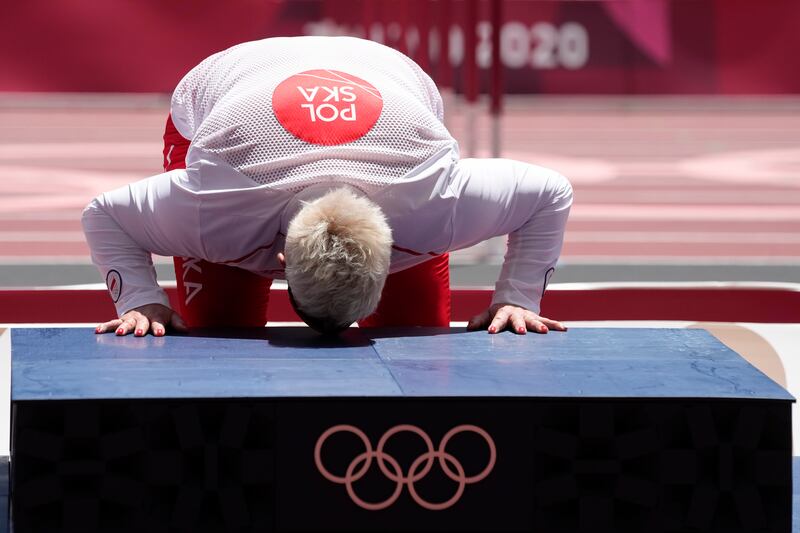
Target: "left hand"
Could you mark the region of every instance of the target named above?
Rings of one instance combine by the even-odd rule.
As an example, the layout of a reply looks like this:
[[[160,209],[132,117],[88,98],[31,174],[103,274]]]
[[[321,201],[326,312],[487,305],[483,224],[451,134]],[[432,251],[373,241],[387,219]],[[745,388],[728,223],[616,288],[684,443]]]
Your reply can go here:
[[[153,336],[160,337],[165,335],[166,327],[182,332],[187,332],[188,328],[182,318],[170,308],[161,304],[155,303],[143,305],[127,312],[116,319],[98,325],[95,331],[96,335],[113,331],[119,336],[123,336],[133,332],[135,337],[141,337],[152,331]]]
[[[486,328],[490,334],[497,333],[507,329],[511,330],[518,334],[524,335],[527,331],[531,331],[543,334],[547,333],[550,329],[558,331],[567,331],[567,327],[555,320],[540,316],[533,312],[517,306],[501,303],[492,306],[482,313],[472,318],[467,325],[467,330],[477,330]]]

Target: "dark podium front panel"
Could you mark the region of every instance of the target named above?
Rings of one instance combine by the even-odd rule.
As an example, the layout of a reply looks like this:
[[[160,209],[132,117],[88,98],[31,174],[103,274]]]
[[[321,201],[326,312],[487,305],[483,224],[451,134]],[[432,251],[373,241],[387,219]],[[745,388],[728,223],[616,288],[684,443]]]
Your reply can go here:
[[[12,338],[12,511],[15,531],[371,531],[688,532],[791,531],[791,396],[705,332],[685,330],[573,330],[565,334],[495,336],[446,330],[353,331],[336,341],[325,340],[304,329],[281,329],[162,338],[96,337],[87,330],[14,330]]]

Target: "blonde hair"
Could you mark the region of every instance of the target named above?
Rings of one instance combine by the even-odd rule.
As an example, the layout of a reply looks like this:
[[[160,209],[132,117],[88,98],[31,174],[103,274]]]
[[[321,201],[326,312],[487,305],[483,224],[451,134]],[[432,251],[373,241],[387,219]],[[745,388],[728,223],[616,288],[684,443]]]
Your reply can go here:
[[[378,304],[389,269],[392,239],[391,230],[381,209],[367,198],[358,196],[348,188],[337,188],[317,199],[304,205],[291,221],[287,231],[285,250],[286,261],[285,276],[297,309],[325,325],[322,329],[329,330],[341,329],[373,313]]]

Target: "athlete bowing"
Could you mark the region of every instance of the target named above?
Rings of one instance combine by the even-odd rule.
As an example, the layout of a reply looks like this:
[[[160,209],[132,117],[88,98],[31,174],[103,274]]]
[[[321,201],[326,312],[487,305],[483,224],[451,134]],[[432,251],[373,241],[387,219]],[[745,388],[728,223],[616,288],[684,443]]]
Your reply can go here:
[[[308,325],[322,332],[336,332],[358,321],[361,326],[449,326],[450,304],[448,253],[508,233],[508,252],[489,309],[470,320],[469,329],[528,331],[566,330],[559,322],[539,315],[539,302],[559,255],[572,198],[571,184],[557,172],[522,162],[500,159],[459,159],[457,144],[444,126],[441,97],[429,77],[410,58],[377,43],[346,37],[295,37],[246,42],[207,58],[187,74],[173,93],[165,137],[165,172],[96,197],[84,210],[83,227],[94,261],[105,278],[120,317],[98,326],[97,333],[164,335],[168,328],[183,330],[188,326],[264,326],[271,279],[286,279],[292,304]],[[174,256],[180,303],[179,313],[171,309],[165,292],[157,284],[150,253]]]

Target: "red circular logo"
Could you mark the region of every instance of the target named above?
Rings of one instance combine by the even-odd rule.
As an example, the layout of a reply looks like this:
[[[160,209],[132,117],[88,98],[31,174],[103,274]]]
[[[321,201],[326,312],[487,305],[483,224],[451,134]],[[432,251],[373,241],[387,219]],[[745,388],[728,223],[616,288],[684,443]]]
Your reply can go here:
[[[309,70],[291,76],[277,86],[272,96],[272,106],[277,119],[285,129],[297,137],[310,143],[324,145],[337,145],[347,143],[363,137],[372,127],[380,115],[383,104],[381,94],[374,86],[362,79],[343,72],[331,70]]]

